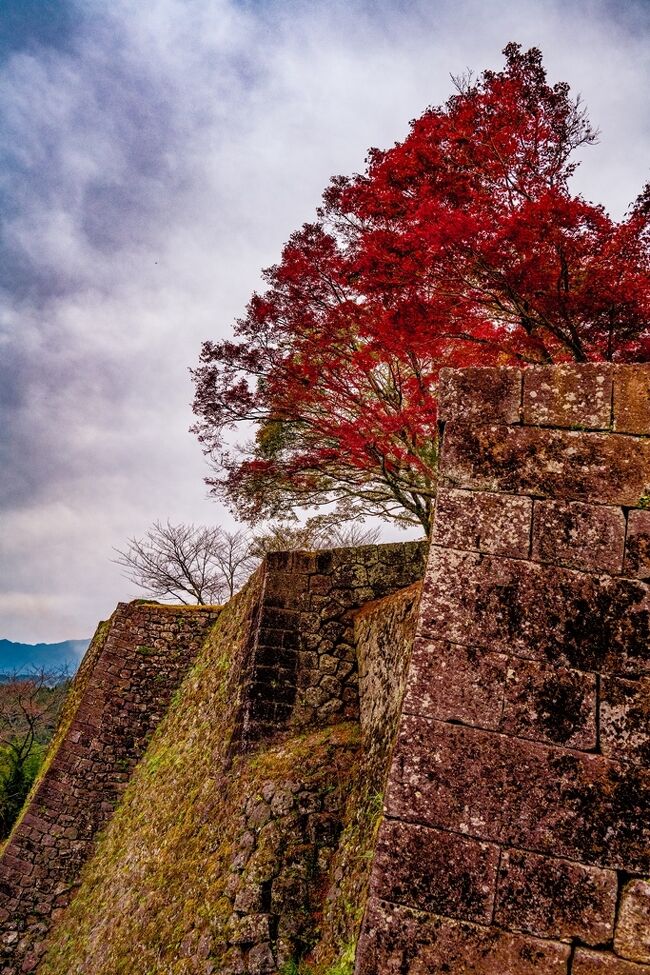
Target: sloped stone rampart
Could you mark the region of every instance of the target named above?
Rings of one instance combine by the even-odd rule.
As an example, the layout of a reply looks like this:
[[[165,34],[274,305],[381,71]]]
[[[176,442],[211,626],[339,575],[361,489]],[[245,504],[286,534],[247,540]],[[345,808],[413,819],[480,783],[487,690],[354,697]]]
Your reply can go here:
[[[220,610],[212,608],[187,608],[136,602],[119,605],[108,623],[101,624],[72,688],[67,708],[44,770],[0,859],[0,969],[4,975],[34,971],[39,961],[43,939],[70,899],[81,867],[93,850],[95,833],[105,825],[151,735]]]
[[[473,369],[443,372],[440,394],[442,444],[439,497],[417,631],[371,876],[370,896],[357,953],[356,975],[493,975],[639,975],[650,970],[650,788],[650,583],[650,366],[587,365],[514,369]]]

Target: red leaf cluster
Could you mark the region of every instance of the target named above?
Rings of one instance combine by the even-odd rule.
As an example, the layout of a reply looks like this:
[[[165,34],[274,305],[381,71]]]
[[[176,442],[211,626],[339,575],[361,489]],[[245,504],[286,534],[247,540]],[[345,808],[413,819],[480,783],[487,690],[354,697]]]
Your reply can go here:
[[[650,246],[648,190],[621,223],[569,190],[576,149],[597,139],[578,100],[571,99],[567,84],[548,85],[540,52],[509,44],[504,71],[456,80],[456,92],[444,106],[430,109],[412,123],[408,138],[386,151],[370,150],[365,174],[331,180],[316,220],[291,236],[278,264],[264,271],[267,291],[253,296],[233,342],[205,343],[195,376],[197,431],[216,468],[212,486],[250,519],[285,513],[295,506],[338,502],[372,513],[419,522],[428,529],[435,488],[436,380],[441,366],[538,363],[589,360],[642,361],[650,358]],[[234,451],[224,451],[226,429],[252,423],[255,440]]]

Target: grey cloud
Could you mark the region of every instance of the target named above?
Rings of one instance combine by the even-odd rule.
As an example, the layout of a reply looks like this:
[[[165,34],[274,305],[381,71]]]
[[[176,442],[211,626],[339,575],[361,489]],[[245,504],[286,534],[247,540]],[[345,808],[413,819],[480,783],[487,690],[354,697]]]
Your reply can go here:
[[[478,2],[235,3],[231,0],[78,1],[66,43],[15,50],[0,66],[0,508],[0,637],[55,640],[87,635],[116,599],[133,595],[110,561],[112,549],[159,517],[208,522],[228,517],[206,497],[201,451],[189,435],[191,390],[187,367],[195,363],[201,339],[226,333],[259,282],[259,269],[275,261],[288,234],[311,215],[331,174],[360,170],[369,145],[386,146],[405,135],[409,119],[450,94],[449,73],[501,64],[500,50],[511,38],[542,47],[552,79],[568,79],[584,96],[603,133],[600,146],[588,154],[577,179],[587,196],[603,200],[618,216],[643,182],[650,138],[646,116],[648,18],[639,4]]]

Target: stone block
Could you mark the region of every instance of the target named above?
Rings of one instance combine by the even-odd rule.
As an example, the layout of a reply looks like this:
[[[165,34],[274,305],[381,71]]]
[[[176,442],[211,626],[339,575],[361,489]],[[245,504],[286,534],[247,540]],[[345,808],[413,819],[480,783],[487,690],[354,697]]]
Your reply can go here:
[[[521,393],[521,371],[510,368],[494,368],[472,367],[460,370],[444,368],[440,373],[438,393],[438,416],[441,421],[464,419],[478,423],[493,422],[520,423]]]
[[[492,915],[499,851],[499,847],[454,834],[398,821],[384,820],[379,833],[373,870],[372,893],[379,898],[430,912],[477,922],[489,923]]]
[[[625,517],[621,508],[603,505],[592,505],[575,501],[536,501],[534,506],[532,540],[532,559],[587,571],[615,574],[622,572],[626,528]]]
[[[356,975],[464,975],[566,975],[569,952],[568,945],[517,934],[428,914],[383,901],[372,900],[367,910],[357,952]]]
[[[624,571],[626,575],[636,578],[650,579],[650,510],[635,509],[628,512],[627,534],[625,554]]]
[[[528,562],[434,548],[423,587],[421,606],[420,636],[427,639],[444,639],[471,647],[484,647],[490,651],[512,653],[576,670],[635,675],[650,672],[650,587],[644,582],[617,577],[601,576]]]
[[[632,765],[621,766],[602,757],[410,715],[404,715],[393,758],[386,801],[387,816],[456,832],[487,842],[524,848],[530,851],[633,872],[650,872],[650,824],[646,813],[650,799],[650,773]]]
[[[650,966],[633,963],[622,959],[610,953],[592,951],[577,947],[571,971],[572,975],[650,975]]]
[[[503,698],[503,689],[508,659],[507,655],[461,646],[443,641],[416,639],[413,647],[404,703],[404,711],[442,720],[452,720],[489,729],[496,729],[500,721]]]
[[[650,439],[639,437],[617,437],[610,434],[530,427],[487,425],[481,426],[453,420],[445,426],[441,460],[441,486],[583,501],[587,498],[591,501],[634,507],[650,492]]]
[[[501,857],[494,922],[500,926],[512,930],[523,930],[538,936],[567,941],[575,939],[587,944],[596,945],[610,941],[613,935],[617,893],[617,875],[615,871],[583,866],[577,863],[553,857],[546,857],[518,850],[506,850]]]
[[[602,753],[610,758],[635,762],[645,766],[650,765],[650,676],[636,681],[632,681],[610,677],[603,677],[601,682],[600,697],[600,744]]]
[[[611,425],[612,389],[612,366],[604,364],[589,363],[577,365],[573,364],[529,367],[523,372],[523,420],[525,424],[565,427],[579,427],[587,429],[608,429]]]
[[[436,513],[432,539],[432,544],[452,548],[474,550],[517,557],[527,557],[529,548],[532,505],[531,499],[500,494],[452,490],[441,488],[438,492],[436,500]]]
[[[596,719],[596,679],[594,675],[512,657],[508,662],[505,681],[502,707],[498,730],[511,735],[587,750],[595,749],[597,740]]]
[[[628,882],[623,890],[619,908],[614,941],[614,949],[617,954],[629,960],[650,964],[650,880],[637,878]]]
[[[634,434],[650,434],[650,364],[646,363],[627,366],[618,366],[614,373],[614,392],[613,396],[614,418],[614,429],[619,432]]]

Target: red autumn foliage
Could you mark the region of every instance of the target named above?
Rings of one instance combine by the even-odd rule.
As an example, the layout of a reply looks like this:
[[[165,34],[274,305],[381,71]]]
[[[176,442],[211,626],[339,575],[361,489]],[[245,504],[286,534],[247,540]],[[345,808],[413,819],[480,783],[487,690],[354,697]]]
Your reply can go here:
[[[548,85],[539,50],[509,44],[504,70],[456,81],[456,92],[444,107],[432,108],[412,123],[408,138],[387,151],[370,150],[365,174],[331,180],[316,220],[292,235],[278,264],[264,271],[267,291],[254,295],[232,341],[204,344],[196,371],[195,430],[214,465],[211,487],[249,520],[291,512],[293,508],[338,502],[349,512],[373,513],[429,526],[435,487],[436,379],[441,366],[546,363],[569,361],[647,361],[650,357],[650,195],[647,189],[621,223],[569,190],[576,148],[596,141],[579,101],[570,98],[568,84]],[[234,450],[226,448],[227,431],[242,424],[254,426],[254,441]]]

